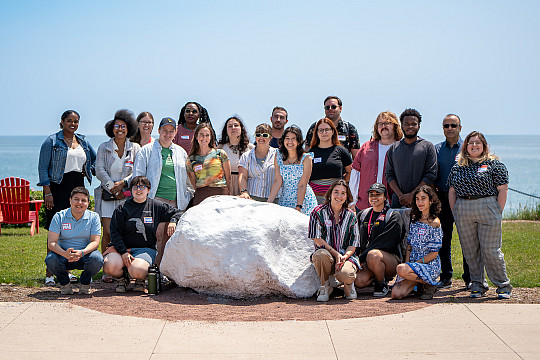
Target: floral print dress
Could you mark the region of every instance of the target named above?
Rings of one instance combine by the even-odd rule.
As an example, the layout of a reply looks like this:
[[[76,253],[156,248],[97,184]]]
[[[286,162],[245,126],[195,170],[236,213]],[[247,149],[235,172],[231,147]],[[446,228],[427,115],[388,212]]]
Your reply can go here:
[[[287,165],[283,163],[283,159],[280,153],[276,155],[280,173],[283,179],[282,188],[282,192],[279,198],[278,205],[295,208],[297,204],[297,195],[298,185],[303,173],[304,168],[303,166],[303,162],[306,156],[313,156],[313,153],[305,153],[302,157],[300,164]],[[318,205],[315,195],[311,187],[307,185],[301,212],[306,215],[310,215],[311,211]]]

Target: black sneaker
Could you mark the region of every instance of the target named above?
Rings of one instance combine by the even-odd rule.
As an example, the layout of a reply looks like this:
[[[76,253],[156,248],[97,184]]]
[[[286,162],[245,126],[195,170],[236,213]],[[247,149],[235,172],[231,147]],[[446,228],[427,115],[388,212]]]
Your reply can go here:
[[[389,292],[388,285],[385,283],[376,283],[374,287],[373,297],[385,297],[388,293]]]
[[[437,287],[439,289],[445,289],[450,288],[452,284],[452,280],[450,279],[442,279],[442,280],[438,282]]]

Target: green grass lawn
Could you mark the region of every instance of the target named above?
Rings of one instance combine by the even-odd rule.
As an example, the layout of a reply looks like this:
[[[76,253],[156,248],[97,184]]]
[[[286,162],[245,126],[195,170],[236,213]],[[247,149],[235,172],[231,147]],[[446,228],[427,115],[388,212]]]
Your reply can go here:
[[[47,230],[40,228],[40,234],[33,237],[29,236],[29,228],[21,228],[3,227],[0,237],[0,283],[11,283],[24,286],[43,286],[45,273],[46,239]],[[516,287],[540,287],[540,268],[537,263],[540,256],[540,222],[527,222],[513,223],[505,222],[503,226],[503,249],[508,272],[512,285]],[[461,249],[456,231],[454,231],[452,247],[452,254],[454,273],[454,278],[459,279],[463,273]],[[81,271],[73,271],[77,276]],[[101,278],[101,271],[96,277]]]

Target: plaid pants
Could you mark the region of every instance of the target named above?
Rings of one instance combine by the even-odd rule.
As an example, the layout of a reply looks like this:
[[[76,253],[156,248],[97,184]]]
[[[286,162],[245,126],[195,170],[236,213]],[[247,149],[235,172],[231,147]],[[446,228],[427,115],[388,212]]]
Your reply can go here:
[[[502,210],[497,201],[497,196],[492,196],[473,200],[458,198],[453,210],[454,217],[463,254],[469,266],[472,285],[471,291],[485,292],[489,287],[484,274],[484,267],[489,278],[497,288],[497,293],[504,292],[511,292],[512,287],[508,278],[503,254],[501,250],[502,240]]]

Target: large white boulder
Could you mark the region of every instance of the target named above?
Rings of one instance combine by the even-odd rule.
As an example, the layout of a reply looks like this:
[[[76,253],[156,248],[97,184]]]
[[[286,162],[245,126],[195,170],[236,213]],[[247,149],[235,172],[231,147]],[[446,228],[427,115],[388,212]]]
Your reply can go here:
[[[284,295],[290,297],[302,298],[312,296],[320,285],[315,269],[311,264],[309,258],[314,249],[312,240],[307,238],[309,217],[295,210],[268,203],[263,203],[231,196],[215,196],[207,199],[184,214],[177,225],[176,231],[166,245],[160,268],[162,273],[173,279],[179,286],[188,287],[203,293],[241,298],[255,297],[265,295]]]

